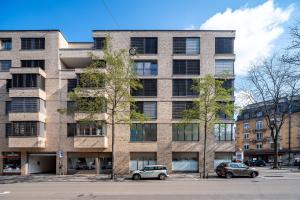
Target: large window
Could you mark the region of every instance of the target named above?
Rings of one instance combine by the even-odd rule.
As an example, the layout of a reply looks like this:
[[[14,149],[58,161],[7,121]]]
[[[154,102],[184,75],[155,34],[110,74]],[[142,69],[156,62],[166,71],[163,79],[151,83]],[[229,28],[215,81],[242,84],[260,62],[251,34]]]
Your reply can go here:
[[[11,112],[37,112],[42,111],[43,108],[45,108],[45,101],[38,98],[30,97],[23,97],[25,98],[19,97],[21,98],[17,97],[19,98],[12,98],[11,105],[12,103],[12,107]]]
[[[131,92],[132,96],[157,96],[157,79],[141,79],[139,80],[143,87],[142,89],[132,89]]]
[[[7,136],[43,136],[44,123],[40,122],[26,121],[19,121],[17,122],[12,122],[11,124],[11,128],[10,132],[7,133]]]
[[[103,37],[98,37],[94,38],[94,48],[96,49],[100,49],[100,50],[104,49],[105,43],[105,38]]]
[[[0,50],[11,50],[12,46],[12,42],[11,38],[1,38],[0,41]]]
[[[199,54],[200,52],[200,38],[198,37],[174,37],[173,40],[173,54],[189,54],[187,55]]]
[[[11,66],[11,60],[0,60],[0,71],[3,72],[8,72],[10,70]]]
[[[131,40],[131,47],[136,49],[136,52],[139,54],[157,54],[157,47],[158,45],[157,38],[151,37],[132,37]]]
[[[86,123],[82,122],[84,123],[78,123],[77,125],[78,127],[77,136],[102,136],[106,134],[106,124],[104,122],[94,123]]]
[[[255,128],[257,130],[259,130],[263,129],[263,122],[261,121],[256,121]]]
[[[130,136],[130,141],[133,142],[151,141],[156,141],[157,139],[157,124],[151,123],[142,124],[136,123],[131,125]]]
[[[215,53],[218,54],[232,54],[234,49],[234,38],[215,38]]]
[[[37,87],[43,90],[45,90],[45,78],[39,75],[35,74],[13,74],[12,77],[12,87],[15,88],[25,88],[23,87],[33,88]]]
[[[151,119],[156,119],[157,117],[157,102],[145,101],[137,101],[136,103],[135,101],[135,106],[131,109],[134,110],[134,108],[136,112],[142,113],[147,117]]]
[[[176,75],[199,75],[200,73],[200,60],[173,60],[173,74]]]
[[[215,132],[214,130],[215,135],[215,139],[218,141],[232,141],[233,139],[233,133],[234,129],[233,128],[233,124],[229,124],[230,123],[226,124],[215,124]]]
[[[179,119],[183,117],[183,112],[187,109],[189,109],[193,107],[193,102],[191,101],[175,101],[177,102],[172,102],[172,118],[175,119]]]
[[[249,144],[247,143],[248,144],[244,144],[244,150],[249,150]]]
[[[191,79],[173,79],[173,96],[195,96],[197,95],[197,91],[194,91],[192,88],[193,84],[193,80]]]
[[[21,38],[21,48],[22,50],[39,49],[45,49],[45,38]]]
[[[256,135],[256,140],[262,140],[263,137],[263,133],[261,132],[257,132]]]
[[[199,124],[172,124],[172,140],[175,141],[198,141],[199,139]]]
[[[234,60],[215,60],[215,74],[218,75],[222,75],[224,74],[229,75],[233,75],[234,73]]]
[[[134,61],[134,69],[137,75],[140,76],[156,76],[157,74],[158,69],[157,68],[157,61]]]
[[[45,66],[45,60],[21,60],[21,67],[28,68],[40,68],[44,70]]]

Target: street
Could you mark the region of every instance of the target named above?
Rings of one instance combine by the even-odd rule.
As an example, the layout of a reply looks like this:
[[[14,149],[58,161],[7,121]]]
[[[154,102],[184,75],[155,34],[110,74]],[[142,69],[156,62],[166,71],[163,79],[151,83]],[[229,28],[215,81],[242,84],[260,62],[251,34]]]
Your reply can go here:
[[[254,179],[247,178],[219,179],[197,180],[184,180],[180,181],[168,180],[164,181],[152,180],[116,182],[105,181],[95,182],[40,182],[26,183],[4,184],[0,184],[0,199],[28,199],[32,200],[49,199],[71,199],[75,200],[96,199],[120,199],[124,200],[128,199],[132,200],[137,199],[150,200],[170,199],[174,200],[191,199],[243,199],[247,200],[260,199],[300,199],[300,179],[289,179],[265,178],[259,177]]]

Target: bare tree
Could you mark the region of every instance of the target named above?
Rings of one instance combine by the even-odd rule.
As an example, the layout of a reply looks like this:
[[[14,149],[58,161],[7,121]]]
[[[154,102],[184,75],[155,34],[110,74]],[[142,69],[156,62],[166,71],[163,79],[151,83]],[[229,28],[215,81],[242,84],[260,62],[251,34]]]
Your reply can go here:
[[[278,147],[279,135],[282,127],[284,123],[287,118],[289,112],[288,112],[294,100],[295,96],[299,94],[300,90],[300,80],[299,71],[296,70],[296,65],[285,62],[282,61],[281,56],[274,55],[270,58],[264,59],[253,65],[248,75],[249,84],[251,95],[252,100],[257,103],[264,113],[265,120],[270,131],[270,135],[274,144],[274,161],[273,168],[278,168]]]

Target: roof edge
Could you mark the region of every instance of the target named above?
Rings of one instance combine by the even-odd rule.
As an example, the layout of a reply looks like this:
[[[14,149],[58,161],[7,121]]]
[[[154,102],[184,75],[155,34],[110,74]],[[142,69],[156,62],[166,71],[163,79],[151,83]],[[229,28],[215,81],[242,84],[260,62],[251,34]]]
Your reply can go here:
[[[236,32],[236,30],[200,30],[202,29],[197,30],[193,30],[175,29],[152,29],[154,30],[148,29],[138,29],[134,30],[128,29],[119,29],[121,30],[113,29],[112,30],[106,29],[108,30],[100,29],[94,29],[96,30],[92,30],[92,32],[117,32],[128,31],[147,32],[155,31],[170,32],[201,32]]]
[[[43,32],[41,31],[48,32],[61,32],[60,29],[41,29],[37,30],[23,29],[24,30],[20,29],[19,30],[13,29],[15,30],[0,30],[0,32],[31,32],[29,31],[36,32]]]

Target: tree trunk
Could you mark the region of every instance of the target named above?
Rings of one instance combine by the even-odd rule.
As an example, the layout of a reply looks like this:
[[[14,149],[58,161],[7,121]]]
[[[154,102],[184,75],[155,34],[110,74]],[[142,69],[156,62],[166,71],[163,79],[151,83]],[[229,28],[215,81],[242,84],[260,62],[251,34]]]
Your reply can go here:
[[[207,141],[207,122],[205,122],[204,127],[204,143],[203,158],[203,165],[202,178],[207,178],[206,173],[206,147],[207,143],[206,145]]]
[[[276,130],[276,134],[274,138],[274,159],[273,168],[276,169],[278,168],[278,134]]]
[[[114,116],[114,112],[113,110],[112,117],[112,164],[111,175],[111,179],[114,180],[115,178],[114,170],[115,168],[115,163],[114,156],[115,158],[114,153],[114,145],[115,141],[114,143],[115,135],[115,127]]]

